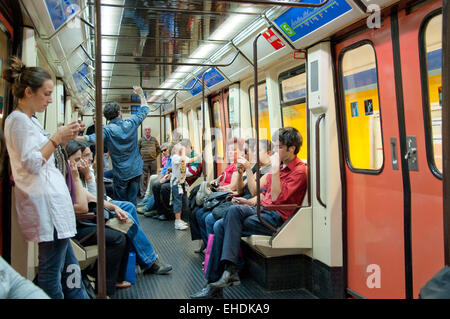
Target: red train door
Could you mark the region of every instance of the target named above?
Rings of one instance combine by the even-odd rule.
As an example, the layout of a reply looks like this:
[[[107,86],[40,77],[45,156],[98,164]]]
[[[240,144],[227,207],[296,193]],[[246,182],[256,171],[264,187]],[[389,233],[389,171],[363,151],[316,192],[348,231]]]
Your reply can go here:
[[[216,176],[218,176],[225,170],[228,165],[227,142],[227,134],[229,125],[228,120],[228,90],[221,90],[221,92],[210,99],[213,125],[211,126],[215,128],[214,133],[215,142],[213,145],[214,149],[213,156],[215,161],[216,167]]]
[[[379,27],[368,29],[338,41],[335,45],[336,68],[338,75],[339,108],[345,157],[346,210],[345,215],[345,246],[347,277],[347,292],[367,298],[406,298],[417,297],[419,290],[443,265],[442,186],[442,182],[432,174],[427,164],[427,158],[422,100],[419,55],[419,31],[422,22],[428,14],[439,7],[441,2],[422,5],[419,9],[410,8],[384,17]],[[419,170],[412,172],[414,162],[419,165]]]
[[[441,73],[442,61],[442,1],[436,1],[419,7],[400,11],[398,15],[399,35],[399,43],[401,55],[401,67],[407,141],[412,158],[408,161],[411,192],[411,237],[413,296],[417,298],[421,289],[430,278],[444,266],[443,202],[442,175],[442,125],[440,91],[442,87]]]

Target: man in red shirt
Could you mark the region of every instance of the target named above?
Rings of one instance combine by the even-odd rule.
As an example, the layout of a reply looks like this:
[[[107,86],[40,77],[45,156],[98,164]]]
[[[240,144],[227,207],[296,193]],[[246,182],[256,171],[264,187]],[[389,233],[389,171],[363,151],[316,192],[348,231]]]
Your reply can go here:
[[[222,288],[239,284],[240,280],[237,271],[237,266],[239,259],[240,240],[242,236],[248,236],[253,234],[272,235],[273,231],[261,224],[256,214],[256,197],[249,200],[238,198],[233,201],[238,205],[232,206],[226,213],[225,217],[214,224],[214,239],[210,255],[206,277],[209,283],[199,292],[190,297],[195,299],[222,297]],[[307,177],[305,164],[297,156],[302,144],[302,136],[294,127],[286,127],[278,130],[272,138],[274,147],[271,159],[271,172],[262,178],[261,182],[263,186],[261,195],[261,206],[270,205],[292,204],[301,205],[307,186]],[[264,221],[276,228],[280,227],[295,211],[291,210],[266,210],[261,207],[261,216]]]

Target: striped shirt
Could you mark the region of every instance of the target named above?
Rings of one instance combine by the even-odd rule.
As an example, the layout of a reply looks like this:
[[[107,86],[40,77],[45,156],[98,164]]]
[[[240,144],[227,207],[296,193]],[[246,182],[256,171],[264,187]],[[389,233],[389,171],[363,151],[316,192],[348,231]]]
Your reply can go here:
[[[144,136],[143,136],[138,140],[138,145],[140,152],[143,161],[149,161],[154,160],[157,158],[161,151],[159,144],[156,138],[152,136],[148,139]]]

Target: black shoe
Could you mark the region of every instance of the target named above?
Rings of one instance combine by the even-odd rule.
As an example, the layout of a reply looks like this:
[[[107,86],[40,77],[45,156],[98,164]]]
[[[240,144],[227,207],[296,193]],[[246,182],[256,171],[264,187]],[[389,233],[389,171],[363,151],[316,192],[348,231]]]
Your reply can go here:
[[[229,270],[225,270],[223,274],[219,280],[209,284],[212,286],[218,288],[222,288],[231,286],[238,285],[240,284],[240,280],[239,276],[237,272],[230,272]]]
[[[202,240],[202,244],[201,247],[197,250],[194,251],[194,252],[199,254],[203,254],[206,248],[205,244],[204,244]]]
[[[163,214],[162,214],[158,216],[158,220],[165,221],[169,219]]]
[[[211,286],[211,284],[207,284],[203,289],[196,293],[190,296],[191,299],[222,299],[223,297],[223,293],[222,288],[219,288]]]
[[[161,264],[159,260],[160,259],[156,259],[152,266],[144,271],[144,274],[154,274],[161,275],[166,274],[170,271],[172,270],[172,266],[167,264]]]

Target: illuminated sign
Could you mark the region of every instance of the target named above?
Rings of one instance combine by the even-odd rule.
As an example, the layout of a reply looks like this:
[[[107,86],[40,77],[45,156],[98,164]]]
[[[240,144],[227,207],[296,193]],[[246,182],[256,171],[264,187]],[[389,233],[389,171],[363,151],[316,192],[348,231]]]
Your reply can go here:
[[[277,37],[273,31],[269,29],[270,30],[268,30],[262,34],[265,39],[269,42],[275,50],[278,50],[284,47],[285,46],[281,40]]]
[[[295,7],[291,8],[279,17],[273,21],[290,39],[293,42],[316,30],[336,18],[351,10],[353,8],[344,0],[329,0],[329,2],[322,7],[314,8],[299,8]],[[306,0],[310,3],[320,3],[325,0]]]
[[[57,30],[63,23],[67,21],[69,17],[76,13],[80,9],[77,0],[45,0],[46,5],[52,21],[55,30]]]
[[[204,76],[205,86],[207,87],[211,87],[217,84],[225,79],[215,68],[213,68],[208,70]],[[198,80],[195,78],[186,84],[184,88],[186,89],[190,89],[189,92],[194,96],[202,91],[202,88],[201,79],[205,71],[197,76]]]

